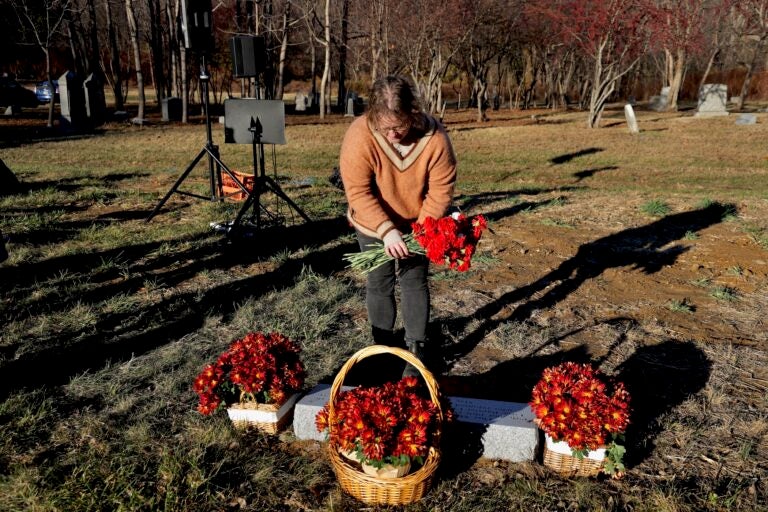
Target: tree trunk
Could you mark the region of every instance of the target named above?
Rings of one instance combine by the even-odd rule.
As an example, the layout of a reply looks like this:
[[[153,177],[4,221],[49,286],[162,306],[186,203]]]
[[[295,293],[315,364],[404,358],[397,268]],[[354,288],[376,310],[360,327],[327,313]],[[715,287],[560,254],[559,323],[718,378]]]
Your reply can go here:
[[[90,29],[89,33],[90,41],[90,47],[88,55],[89,69],[90,73],[98,74],[100,70],[98,31],[97,18],[96,13],[95,0],[87,0],[87,10],[90,23]]]
[[[53,125],[54,110],[55,100],[55,87],[53,83],[52,71],[52,67],[50,57],[50,49],[46,47],[43,50],[45,54],[46,70],[46,76],[48,80],[49,86],[51,90],[51,97],[48,104],[48,110],[47,127],[52,129]]]
[[[350,0],[342,0],[341,34],[340,43],[338,50],[339,65],[338,88],[337,105],[344,111],[346,108],[346,74],[347,56],[348,34],[348,20]]]
[[[143,76],[141,68],[141,57],[139,45],[137,24],[133,6],[132,0],[126,0],[125,3],[127,19],[128,19],[129,31],[134,57],[134,64],[136,68],[136,78],[138,94],[138,112],[137,116],[139,123],[143,123],[145,107],[145,100]]]
[[[325,52],[324,67],[321,83],[320,112],[320,119],[324,119],[326,112],[326,92],[329,80],[330,72],[330,48],[330,0],[325,0],[325,13],[324,20],[325,24],[324,29],[324,39],[323,44]]]
[[[487,81],[485,80],[477,80],[476,86],[477,92],[477,122],[484,122],[488,120],[486,113],[487,109],[487,104],[485,100],[485,96],[488,88]]]
[[[282,36],[278,62],[277,77],[277,86],[275,99],[282,99],[284,92],[284,74],[286,55],[287,55],[289,22],[290,8],[291,3],[286,1],[282,19]]]
[[[524,66],[522,84],[522,108],[525,109],[530,108],[536,82],[536,75],[534,67],[534,51],[527,47],[522,50],[523,52]]]
[[[678,111],[678,100],[679,94],[683,81],[683,77],[686,59],[686,51],[682,48],[678,48],[674,55],[668,50],[665,50],[667,56],[667,60],[671,69],[670,81],[668,82],[669,88],[669,92],[667,108],[668,111]]]
[[[124,103],[122,77],[122,73],[120,61],[120,53],[116,30],[111,14],[110,0],[104,0],[105,11],[110,51],[110,64],[112,79],[112,88],[115,101],[115,110],[124,110]]]
[[[370,3],[371,11],[370,22],[371,20],[370,35],[371,63],[371,82],[375,82],[378,78],[379,72],[379,63],[382,55],[384,24],[384,2],[380,0],[375,0]]]
[[[736,110],[741,111],[749,91],[755,68],[763,52],[765,41],[765,39],[760,39],[757,44],[752,55],[752,58],[750,62],[744,64],[746,68],[746,73],[736,105]]]
[[[159,104],[164,96],[165,86],[165,79],[163,65],[164,57],[163,59],[164,51],[161,35],[163,22],[160,8],[158,0],[147,0],[147,5],[150,18],[150,49],[151,71],[156,95],[156,99]]]

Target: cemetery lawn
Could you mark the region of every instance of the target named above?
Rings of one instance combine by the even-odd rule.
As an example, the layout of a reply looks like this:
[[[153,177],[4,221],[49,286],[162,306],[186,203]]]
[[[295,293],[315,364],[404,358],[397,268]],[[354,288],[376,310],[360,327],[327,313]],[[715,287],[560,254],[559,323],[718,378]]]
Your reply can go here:
[[[404,510],[610,510],[614,511],[768,510],[768,174],[768,114],[759,114],[755,126],[734,126],[735,117],[694,119],[691,112],[660,114],[637,108],[641,134],[629,136],[621,106],[607,112],[601,129],[586,130],[585,112],[491,112],[488,124],[473,124],[474,111],[448,112],[446,122],[460,163],[456,202],[468,214],[484,213],[491,224],[470,272],[459,274],[433,268],[431,342],[440,349],[428,360],[446,394],[524,402],[544,368],[566,360],[593,363],[627,383],[635,411],[627,438],[627,475],[622,479],[563,479],[536,462],[515,464],[477,459],[478,438],[449,438],[432,492]],[[373,510],[342,494],[319,443],[297,441],[289,431],[278,436],[234,432],[222,411],[208,418],[198,414],[191,379],[232,340],[250,330],[278,330],[301,344],[311,386],[330,380],[351,354],[370,343],[361,278],[344,267],[340,256],[357,248],[346,222],[344,194],[328,182],[349,119],[333,116],[324,122],[308,117],[288,117],[287,145],[276,147],[277,181],[315,222],[271,229],[231,244],[208,225],[233,218],[241,203],[204,201],[175,195],[149,224],[144,220],[206,141],[203,124],[108,125],[92,137],[50,138],[37,119],[0,119],[0,157],[24,184],[25,193],[0,198],[0,229],[8,238],[9,259],[0,265],[0,510],[294,511]],[[241,171],[251,170],[251,146],[224,144],[221,126],[213,126],[226,165]],[[206,193],[207,166],[201,164],[182,188]],[[279,212],[292,220],[285,203]]]

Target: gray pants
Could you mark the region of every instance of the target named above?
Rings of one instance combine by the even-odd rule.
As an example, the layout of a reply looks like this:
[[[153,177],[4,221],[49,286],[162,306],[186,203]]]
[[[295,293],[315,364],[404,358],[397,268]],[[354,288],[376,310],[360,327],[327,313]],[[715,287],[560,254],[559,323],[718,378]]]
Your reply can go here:
[[[369,320],[374,331],[374,339],[378,344],[377,333],[385,336],[393,332],[397,313],[395,294],[395,282],[399,280],[400,290],[400,298],[406,342],[409,346],[424,343],[429,319],[430,299],[428,284],[428,259],[421,255],[414,255],[407,258],[391,261],[368,274],[366,289],[366,302]],[[368,250],[370,244],[382,242],[357,231],[357,236],[362,251]]]

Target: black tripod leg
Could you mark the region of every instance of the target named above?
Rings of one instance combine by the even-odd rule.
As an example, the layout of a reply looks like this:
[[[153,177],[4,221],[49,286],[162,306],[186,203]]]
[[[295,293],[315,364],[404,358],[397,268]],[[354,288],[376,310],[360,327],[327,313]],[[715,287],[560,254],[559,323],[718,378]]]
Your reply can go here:
[[[262,176],[267,186],[277,195],[285,201],[307,222],[311,222],[311,220],[307,214],[293,201],[286,195],[277,183],[268,176]]]
[[[155,216],[170,197],[177,190],[180,185],[186,178],[207,152],[207,148],[203,148],[182,174],[171,188],[157,205],[153,211],[145,221],[148,222]]]

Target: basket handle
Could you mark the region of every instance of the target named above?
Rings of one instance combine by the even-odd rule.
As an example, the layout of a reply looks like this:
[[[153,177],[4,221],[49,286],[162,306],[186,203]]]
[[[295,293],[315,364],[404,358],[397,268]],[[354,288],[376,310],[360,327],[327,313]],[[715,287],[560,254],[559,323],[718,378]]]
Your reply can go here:
[[[437,407],[438,417],[438,428],[436,434],[436,440],[439,440],[440,431],[444,418],[441,402],[440,402],[437,382],[433,375],[423,364],[417,357],[407,350],[401,348],[382,345],[371,345],[360,350],[351,356],[349,360],[344,364],[339,372],[334,379],[330,392],[328,406],[328,432],[330,436],[333,423],[334,411],[334,403],[338,397],[345,378],[352,366],[364,359],[375,355],[388,354],[394,355],[404,360],[409,363],[417,369],[426,383],[431,400]]]

